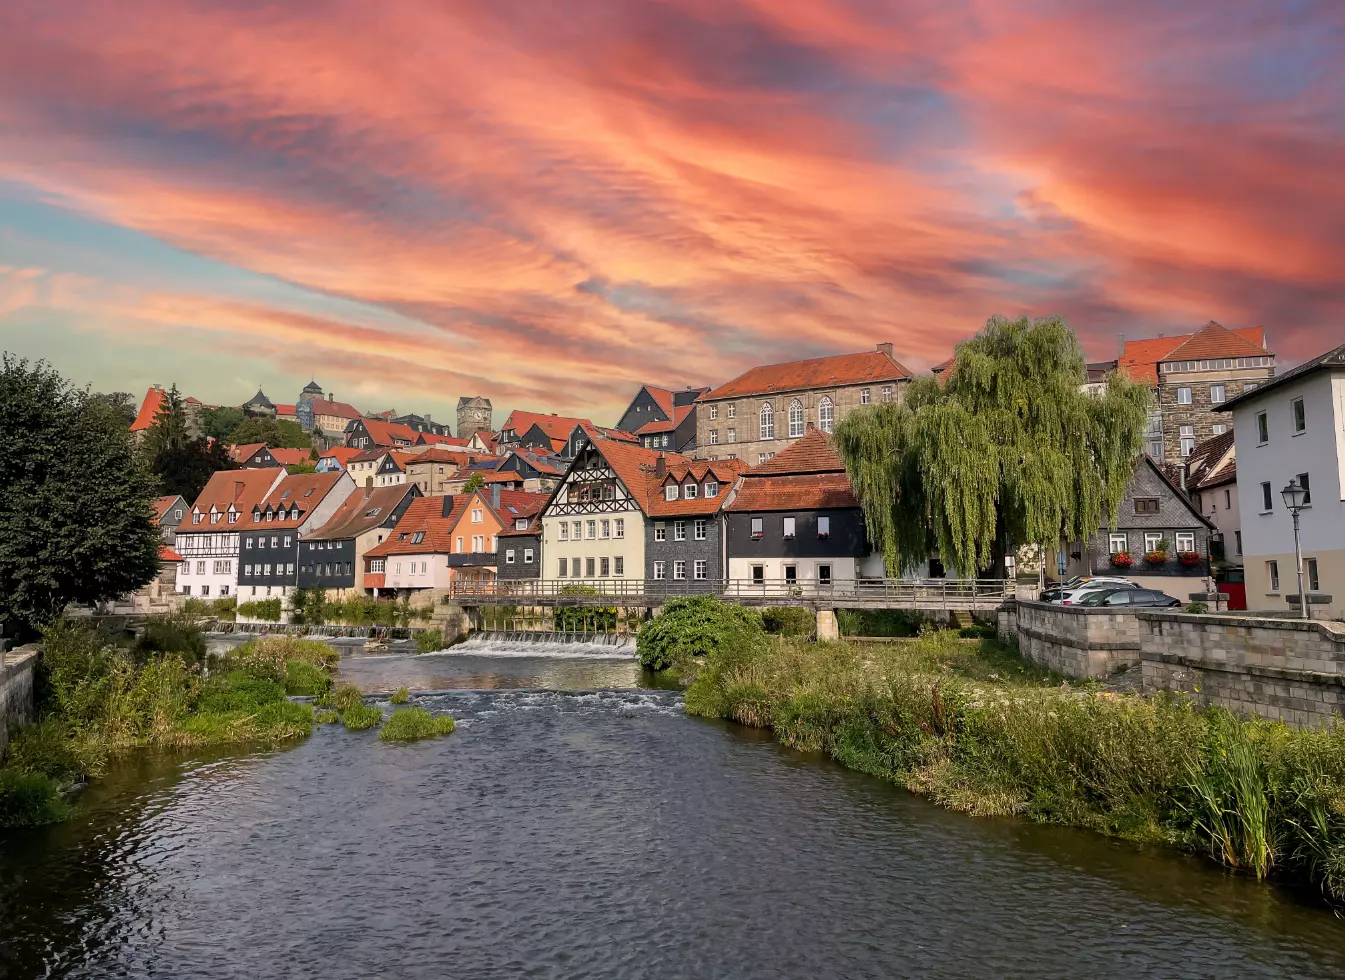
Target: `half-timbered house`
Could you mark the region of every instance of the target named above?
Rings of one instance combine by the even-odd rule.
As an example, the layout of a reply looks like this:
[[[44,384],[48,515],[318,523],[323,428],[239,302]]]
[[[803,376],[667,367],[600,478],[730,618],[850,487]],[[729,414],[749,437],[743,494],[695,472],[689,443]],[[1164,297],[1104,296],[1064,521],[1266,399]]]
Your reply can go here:
[[[284,468],[266,468],[217,471],[210,479],[177,529],[174,549],[183,559],[177,578],[177,591],[183,594],[210,598],[231,595],[236,588],[242,523],[254,509],[286,475]]]

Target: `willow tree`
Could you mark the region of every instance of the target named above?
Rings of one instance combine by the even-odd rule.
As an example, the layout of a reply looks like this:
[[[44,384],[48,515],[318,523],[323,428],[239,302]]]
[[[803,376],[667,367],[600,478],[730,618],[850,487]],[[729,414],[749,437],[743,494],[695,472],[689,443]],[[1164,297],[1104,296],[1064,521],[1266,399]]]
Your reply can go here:
[[[957,346],[953,363],[941,379],[923,378],[911,383],[901,404],[887,403],[855,410],[836,426],[835,442],[863,508],[871,539],[882,548],[890,570],[911,570],[924,562],[933,549],[960,574],[969,577],[990,566],[999,547],[1090,538],[1105,521],[1113,523],[1142,448],[1142,432],[1152,399],[1148,390],[1114,373],[1101,386],[1086,386],[1087,368],[1078,340],[1060,317],[1011,320],[996,316],[972,339]]]

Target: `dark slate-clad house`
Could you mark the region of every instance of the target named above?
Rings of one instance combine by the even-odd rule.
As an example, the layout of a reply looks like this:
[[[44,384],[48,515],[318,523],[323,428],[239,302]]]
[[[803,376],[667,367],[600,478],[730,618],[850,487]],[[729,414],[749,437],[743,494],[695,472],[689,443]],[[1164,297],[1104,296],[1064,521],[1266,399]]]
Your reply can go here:
[[[615,428],[635,435],[644,447],[682,453],[695,448],[697,423],[696,400],[710,388],[704,387],[675,390],[644,384],[624,413]]]
[[[174,544],[177,527],[183,520],[189,509],[187,502],[181,495],[170,495],[157,498],[154,506],[155,520],[156,525],[160,528],[161,538],[165,544],[170,545]]]
[[[298,583],[298,557],[301,538],[308,532],[323,525],[354,490],[353,480],[344,472],[297,474],[285,476],[240,522],[240,550],[237,592],[240,602],[275,595],[287,595]]]
[[[364,590],[364,555],[386,538],[410,505],[421,493],[416,484],[399,484],[390,486],[358,488],[348,496],[327,522],[303,538],[299,547],[298,582],[300,587],[333,590]]]
[[[674,594],[719,590],[724,579],[723,536],[719,511],[746,465],[737,460],[695,462],[676,458],[670,463],[660,456],[650,477],[645,528],[645,575],[649,589],[662,588]]]
[[[885,574],[881,554],[875,555],[866,533],[861,508],[851,488],[842,463],[825,434],[811,428],[779,454],[747,471],[724,508],[729,578],[746,588],[753,584],[778,588],[783,584],[806,592],[852,582],[858,578],[881,578]]]
[[[516,506],[511,510],[501,507],[493,507],[502,526],[497,536],[497,579],[505,581],[514,581],[541,578],[541,510],[547,498],[538,494],[535,505],[525,508]]]
[[[1209,574],[1209,543],[1214,526],[1202,516],[1188,496],[1168,479],[1153,459],[1145,455],[1137,465],[1125,498],[1121,501],[1114,530],[1104,525],[1090,541],[1071,543],[1066,574],[1121,574],[1147,588],[1160,590],[1184,600],[1201,585],[1200,580]],[[1161,549],[1166,557],[1160,561],[1145,558]]]

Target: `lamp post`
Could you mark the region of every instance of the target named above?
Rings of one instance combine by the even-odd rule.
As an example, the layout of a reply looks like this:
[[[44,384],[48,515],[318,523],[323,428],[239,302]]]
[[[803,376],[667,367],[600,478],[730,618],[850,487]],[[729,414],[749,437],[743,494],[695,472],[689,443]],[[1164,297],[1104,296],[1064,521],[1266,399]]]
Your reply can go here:
[[[1303,570],[1300,536],[1300,520],[1299,515],[1306,503],[1308,492],[1294,477],[1281,492],[1285,506],[1290,510],[1293,521],[1295,553],[1300,609],[1302,618],[1309,619],[1310,615],[1307,597],[1304,587]]]

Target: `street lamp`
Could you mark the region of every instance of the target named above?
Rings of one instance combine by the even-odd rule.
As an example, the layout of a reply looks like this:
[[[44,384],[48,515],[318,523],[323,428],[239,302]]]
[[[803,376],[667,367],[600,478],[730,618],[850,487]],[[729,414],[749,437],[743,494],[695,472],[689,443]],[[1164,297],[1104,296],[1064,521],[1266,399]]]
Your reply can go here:
[[[1296,564],[1301,615],[1305,620],[1310,618],[1309,607],[1306,593],[1304,589],[1302,553],[1301,553],[1299,513],[1306,503],[1308,492],[1294,477],[1281,492],[1285,506],[1290,510],[1293,522]]]

